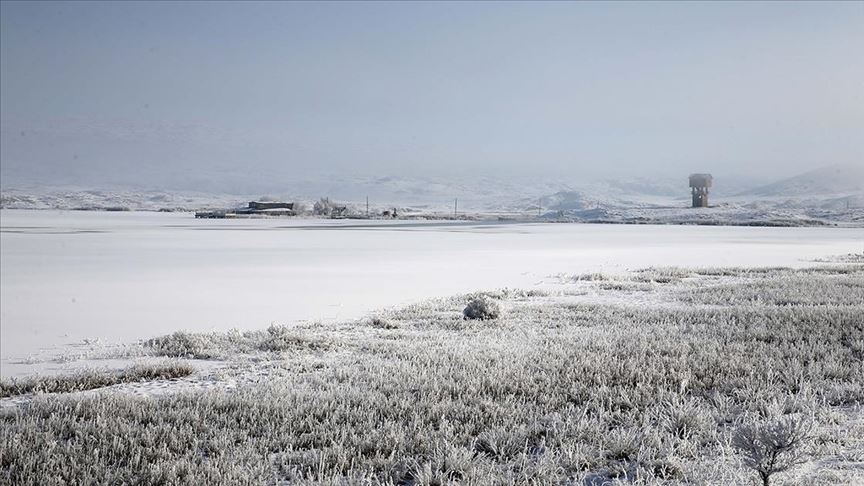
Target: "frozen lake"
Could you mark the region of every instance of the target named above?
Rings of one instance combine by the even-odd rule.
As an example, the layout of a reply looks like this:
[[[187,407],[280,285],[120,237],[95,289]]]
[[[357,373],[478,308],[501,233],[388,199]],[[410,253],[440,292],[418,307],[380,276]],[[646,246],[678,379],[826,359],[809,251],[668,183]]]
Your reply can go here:
[[[477,224],[291,220],[197,220],[187,213],[126,213],[5,210],[0,213],[0,350],[3,375],[9,375],[15,360],[53,353],[60,347],[90,339],[114,342],[150,337],[179,330],[247,329],[302,320],[331,320],[358,317],[377,308],[472,290],[549,285],[546,277],[555,273],[617,272],[655,265],[694,265],[799,266],[814,258],[863,250],[864,232],[859,228],[787,228],[548,224]]]

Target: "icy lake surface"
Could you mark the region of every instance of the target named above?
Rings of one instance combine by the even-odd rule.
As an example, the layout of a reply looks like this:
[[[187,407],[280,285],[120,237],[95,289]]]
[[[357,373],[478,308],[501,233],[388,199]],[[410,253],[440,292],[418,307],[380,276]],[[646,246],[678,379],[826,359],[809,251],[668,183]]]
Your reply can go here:
[[[187,213],[42,211],[6,210],[0,212],[0,324],[0,373],[9,376],[18,360],[44,356],[83,341],[128,342],[184,329],[194,331],[261,328],[273,323],[288,324],[302,320],[328,321],[359,317],[377,308],[473,290],[512,287],[530,288],[554,284],[548,276],[559,273],[616,272],[656,265],[706,266],[711,265],[800,266],[817,257],[863,251],[864,233],[860,228],[786,228],[565,224],[519,224],[286,220],[197,220]]]

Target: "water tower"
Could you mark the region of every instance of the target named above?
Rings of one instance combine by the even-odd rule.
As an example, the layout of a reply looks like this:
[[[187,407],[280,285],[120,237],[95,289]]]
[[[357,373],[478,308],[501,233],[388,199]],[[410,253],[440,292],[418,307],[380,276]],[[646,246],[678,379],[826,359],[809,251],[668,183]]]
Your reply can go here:
[[[713,178],[711,174],[698,173],[689,175],[689,185],[691,189],[692,199],[692,207],[708,207],[708,197],[709,189],[712,185]]]

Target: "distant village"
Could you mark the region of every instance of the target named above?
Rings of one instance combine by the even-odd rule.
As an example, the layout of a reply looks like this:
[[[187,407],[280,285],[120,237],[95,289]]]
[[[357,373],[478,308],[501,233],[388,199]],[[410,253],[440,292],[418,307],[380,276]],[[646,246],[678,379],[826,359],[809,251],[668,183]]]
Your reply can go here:
[[[251,201],[244,207],[232,209],[201,211],[195,213],[195,218],[214,219],[281,217],[295,216],[299,214],[294,202],[260,201]],[[368,198],[365,211],[350,210],[348,206],[335,204],[327,198],[322,198],[312,207],[312,214],[316,216],[334,219],[395,219],[400,216],[396,208],[380,211],[370,212]],[[713,184],[713,175],[705,173],[694,173],[689,176],[689,186],[691,191],[692,203],[692,208],[707,208],[709,190]],[[455,200],[453,217],[458,216]],[[541,208],[538,204],[538,215]]]
[[[293,202],[257,201],[250,201],[246,207],[222,210],[200,211],[195,213],[195,218],[216,219],[296,216],[300,212]],[[382,219],[390,219],[398,217],[398,213],[396,208],[373,213],[369,211],[368,201],[365,212],[351,211],[348,206],[335,204],[327,198],[322,198],[313,205],[312,212],[316,216],[334,219],[367,219],[371,218]]]

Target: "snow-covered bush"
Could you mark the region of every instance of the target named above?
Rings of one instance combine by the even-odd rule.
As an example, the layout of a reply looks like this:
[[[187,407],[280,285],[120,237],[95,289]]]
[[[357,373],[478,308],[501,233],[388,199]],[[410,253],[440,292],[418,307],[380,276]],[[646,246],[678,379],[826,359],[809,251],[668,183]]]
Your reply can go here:
[[[463,311],[463,315],[465,319],[477,319],[481,320],[496,319],[500,316],[500,305],[494,300],[487,296],[479,296],[470,300],[468,304]]]
[[[151,339],[144,344],[153,349],[156,355],[170,357],[178,357],[202,359],[208,359],[213,356],[205,349],[207,342],[201,335],[179,331],[172,334]]]

